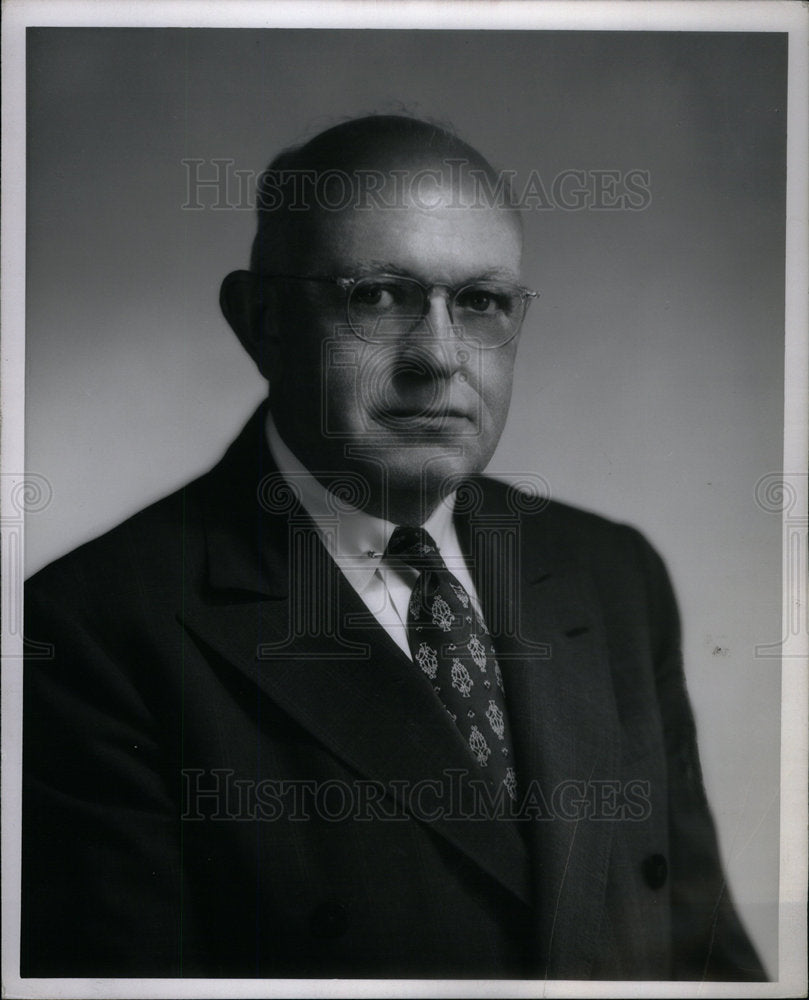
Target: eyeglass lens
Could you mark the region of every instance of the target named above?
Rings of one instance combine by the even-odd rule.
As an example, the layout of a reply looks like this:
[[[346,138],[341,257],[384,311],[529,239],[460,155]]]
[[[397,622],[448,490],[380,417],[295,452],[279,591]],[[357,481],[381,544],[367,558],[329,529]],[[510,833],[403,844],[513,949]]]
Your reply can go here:
[[[428,309],[427,292],[421,284],[413,279],[384,276],[372,276],[358,280],[351,289],[348,302],[348,320],[361,338],[374,342],[388,341],[409,332],[421,321]],[[497,346],[506,342],[516,333],[524,315],[524,297],[521,289],[506,283],[482,281],[455,289],[449,304],[452,323],[459,328],[460,335],[479,340],[486,346]]]

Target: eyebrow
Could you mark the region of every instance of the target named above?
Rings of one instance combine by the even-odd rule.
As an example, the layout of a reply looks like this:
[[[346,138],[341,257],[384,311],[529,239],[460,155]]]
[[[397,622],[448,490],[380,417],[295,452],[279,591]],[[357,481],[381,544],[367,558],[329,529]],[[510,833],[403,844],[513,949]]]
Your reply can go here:
[[[400,274],[404,276],[412,277],[413,275],[393,262],[376,259],[360,259],[355,261],[350,270],[356,272],[370,273],[381,272],[396,274]]]
[[[394,262],[375,259],[361,259],[355,261],[353,265],[348,269],[353,277],[362,277],[377,273],[384,273],[421,280],[418,275]],[[472,283],[476,281],[497,280],[517,281],[518,277],[507,268],[490,268],[462,280],[461,284]]]

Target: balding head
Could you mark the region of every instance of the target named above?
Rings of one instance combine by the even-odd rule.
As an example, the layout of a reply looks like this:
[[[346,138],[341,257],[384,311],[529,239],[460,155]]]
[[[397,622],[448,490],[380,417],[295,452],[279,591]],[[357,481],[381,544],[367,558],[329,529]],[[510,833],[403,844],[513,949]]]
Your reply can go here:
[[[378,208],[395,213],[414,208],[426,212],[449,204],[454,211],[496,207],[511,208],[515,226],[521,231],[521,220],[514,207],[507,174],[499,173],[478,151],[444,127],[407,116],[375,115],[343,122],[276,156],[262,176],[258,191],[258,228],[251,257],[251,270],[262,274],[295,267],[301,253],[317,236],[327,220],[348,212],[363,212]]]

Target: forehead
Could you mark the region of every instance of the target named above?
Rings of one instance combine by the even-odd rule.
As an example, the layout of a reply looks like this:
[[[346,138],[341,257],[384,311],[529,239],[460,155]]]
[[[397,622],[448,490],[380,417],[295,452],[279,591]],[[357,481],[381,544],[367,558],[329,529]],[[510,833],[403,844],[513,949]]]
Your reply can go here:
[[[331,214],[321,213],[315,221],[302,266],[339,275],[365,272],[369,270],[398,270],[426,281],[444,281],[452,283],[486,275],[516,280],[519,276],[521,249],[521,229],[512,211],[498,207],[458,205],[448,193],[430,208],[418,207],[411,202],[404,207],[388,208],[377,206]]]

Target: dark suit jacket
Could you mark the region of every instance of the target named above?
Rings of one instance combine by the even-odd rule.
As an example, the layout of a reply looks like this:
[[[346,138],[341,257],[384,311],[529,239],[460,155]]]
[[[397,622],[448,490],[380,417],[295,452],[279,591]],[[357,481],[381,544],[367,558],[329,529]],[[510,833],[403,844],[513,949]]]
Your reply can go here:
[[[676,609],[662,563],[636,531],[558,504],[533,504],[505,485],[480,478],[461,490],[456,519],[503,669],[520,785],[534,793],[524,820],[483,819],[466,783],[456,784],[454,806],[433,810],[437,793],[471,767],[458,733],[421,674],[373,620],[317,540],[309,520],[273,475],[260,410],[213,471],[37,574],[26,588],[25,752],[22,975],[87,976],[298,976],[756,979],[764,975],[729,901],[703,787],[681,664]]]

